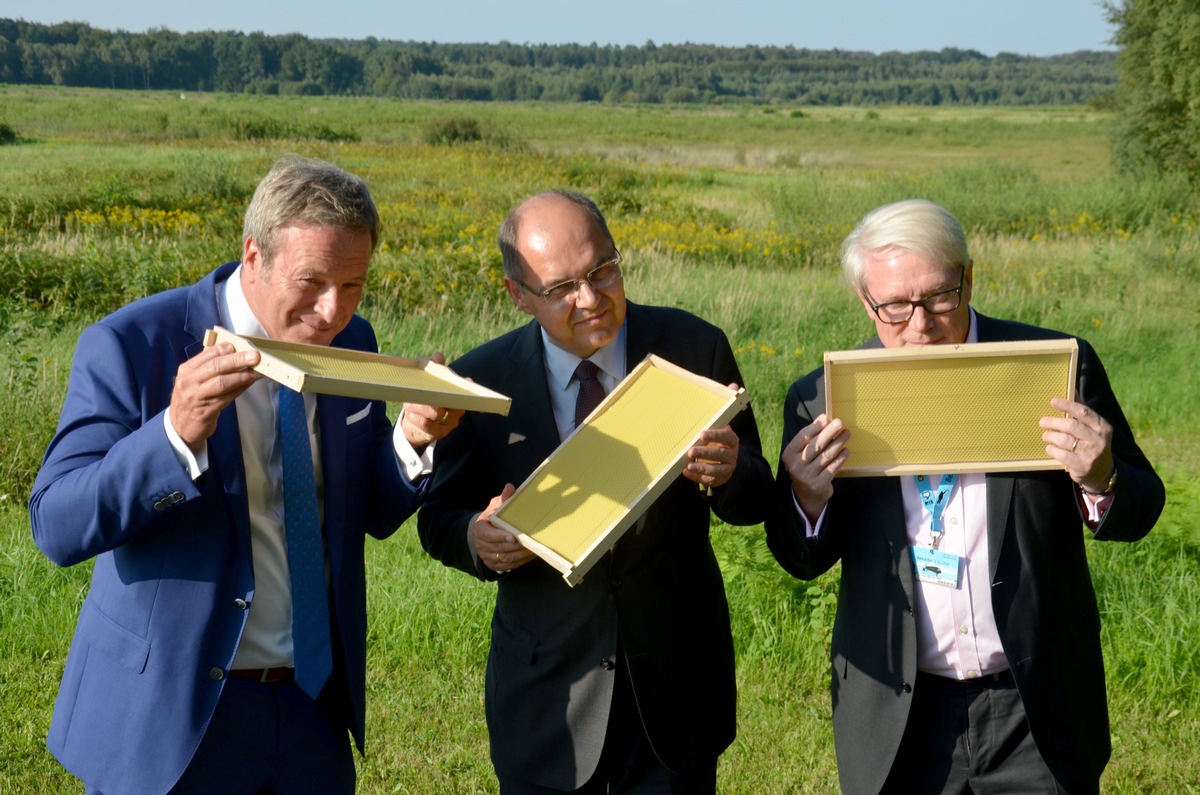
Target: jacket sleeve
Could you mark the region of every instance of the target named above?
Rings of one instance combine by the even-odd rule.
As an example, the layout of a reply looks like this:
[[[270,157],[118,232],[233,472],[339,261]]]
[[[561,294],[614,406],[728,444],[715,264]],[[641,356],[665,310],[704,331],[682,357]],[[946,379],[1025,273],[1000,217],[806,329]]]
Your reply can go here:
[[[164,422],[177,355],[163,350],[154,362],[134,362],[116,331],[102,323],[85,329],[77,346],[67,394],[55,436],[49,445],[31,493],[29,509],[34,542],[56,564],[65,566],[81,562],[139,537],[158,519],[180,509],[201,492],[177,460],[167,438]]]
[[[1096,540],[1135,541],[1145,536],[1155,524],[1165,504],[1165,489],[1163,483],[1134,439],[1132,431],[1113,392],[1103,364],[1093,348],[1085,340],[1078,340],[1080,349],[1077,385],[1078,400],[1093,409],[1112,426],[1112,451],[1118,475],[1112,503],[1094,532]]]
[[[772,497],[772,479],[770,467],[763,455],[759,432],[752,404],[731,419],[730,426],[738,437],[739,444],[738,461],[730,481],[714,490],[710,502],[713,512],[723,521],[731,525],[752,525],[762,522],[768,514]],[[734,383],[746,387],[725,333],[718,331],[711,369],[711,378],[722,384]]]
[[[837,529],[837,518],[844,512],[839,510],[839,487],[846,484],[836,484],[834,496],[827,505],[821,533],[816,541],[807,539],[805,524],[798,517],[790,477],[782,460],[782,452],[801,429],[814,421],[812,403],[817,402],[817,375],[814,373],[794,383],[785,398],[780,456],[771,503],[771,511],[764,524],[769,549],[783,568],[795,577],[807,580],[816,578],[832,567],[841,557],[840,540],[843,534]]]
[[[477,418],[467,411],[454,432],[438,443],[435,451],[433,473],[430,477],[429,495],[418,515],[418,532],[424,551],[447,566],[459,569],[482,579],[495,579],[496,575],[481,564],[468,542],[468,536],[475,516],[481,512],[495,495],[487,493],[491,478],[484,465],[476,428]]]

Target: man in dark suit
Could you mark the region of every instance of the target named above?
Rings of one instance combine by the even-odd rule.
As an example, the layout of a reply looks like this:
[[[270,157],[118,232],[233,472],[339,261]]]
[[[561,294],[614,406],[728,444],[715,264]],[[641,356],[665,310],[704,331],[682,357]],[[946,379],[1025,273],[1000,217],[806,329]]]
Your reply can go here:
[[[279,161],[260,184],[246,213],[242,260],[223,265],[196,284],[139,300],[85,329],[79,341],[61,419],[33,488],[29,506],[34,540],[60,566],[95,559],[92,580],[67,661],[48,739],[49,749],[93,793],[352,793],[356,776],[347,728],[362,750],[365,689],[364,534],[386,538],[414,511],[426,487],[431,443],[451,431],[462,413],[409,405],[394,430],[380,401],[295,393],[255,374],[258,353],[237,353],[229,343],[203,348],[205,330],[219,324],[243,334],[375,352],[372,327],[355,314],[378,235],[378,213],[362,180],[326,163],[295,158]]]
[[[680,310],[636,305],[626,302],[619,255],[602,214],[588,198],[559,190],[530,198],[511,213],[499,232],[508,294],[533,321],[472,351],[453,364],[456,371],[513,398],[508,417],[469,416],[438,449],[430,496],[418,519],[425,550],[445,564],[499,584],[486,677],[486,709],[493,761],[504,795],[561,792],[713,793],[718,758],[735,735],[734,655],[722,577],[709,540],[710,509],[726,522],[749,525],[762,520],[771,498],[771,477],[749,409],[723,428],[705,431],[685,470],[585,578],[572,589],[556,571],[488,521],[491,514],[575,427],[579,397],[600,382],[609,391],[639,360],[652,353],[724,384],[742,381],[726,336],[717,328]]]
[[[1040,424],[1047,455],[1064,465],[1062,470],[978,474],[928,473],[921,487],[913,477],[833,478],[852,455],[853,441],[841,420],[825,416],[822,370],[796,381],[787,394],[776,511],[766,524],[769,546],[783,567],[799,578],[813,579],[841,560],[841,585],[831,653],[834,732],[842,788],[849,793],[1095,793],[1110,750],[1098,610],[1086,562],[1081,523],[1099,540],[1135,541],[1150,531],[1164,504],[1164,487],[1135,442],[1097,354],[1079,339],[1077,402],[1054,398]],[[962,227],[950,213],[932,202],[912,200],[881,207],[866,216],[842,246],[845,272],[879,333],[866,348],[1065,338],[1058,332],[983,316],[971,309],[972,265]],[[916,577],[913,566],[933,549],[951,557],[941,576]]]

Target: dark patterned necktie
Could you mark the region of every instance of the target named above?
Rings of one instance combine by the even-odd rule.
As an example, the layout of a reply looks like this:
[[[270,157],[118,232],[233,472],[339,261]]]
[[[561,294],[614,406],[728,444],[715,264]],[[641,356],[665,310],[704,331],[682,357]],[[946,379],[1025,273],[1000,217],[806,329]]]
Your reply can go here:
[[[575,412],[575,427],[578,428],[586,417],[602,402],[606,394],[604,388],[598,379],[599,369],[594,363],[585,359],[580,362],[575,371],[575,375],[579,383],[579,390],[576,401]]]
[[[279,415],[284,484],[284,519],[288,561],[292,590],[292,630],[297,684],[315,700],[332,672],[332,661],[328,594],[326,584],[324,554],[317,502],[311,450],[303,394],[282,386],[279,390]]]

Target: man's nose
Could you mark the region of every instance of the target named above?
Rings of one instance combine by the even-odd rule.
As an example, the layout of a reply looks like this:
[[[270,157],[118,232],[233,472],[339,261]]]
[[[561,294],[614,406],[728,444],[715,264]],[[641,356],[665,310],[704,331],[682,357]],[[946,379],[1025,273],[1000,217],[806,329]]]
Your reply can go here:
[[[923,304],[916,304],[913,309],[913,313],[908,322],[910,326],[918,330],[926,330],[932,326],[932,316],[928,313]]]
[[[327,323],[334,324],[341,315],[346,299],[337,288],[331,287],[320,293],[314,307],[315,312]]]
[[[586,308],[596,306],[599,302],[599,293],[586,278],[579,281],[578,290],[575,303],[578,306]]]

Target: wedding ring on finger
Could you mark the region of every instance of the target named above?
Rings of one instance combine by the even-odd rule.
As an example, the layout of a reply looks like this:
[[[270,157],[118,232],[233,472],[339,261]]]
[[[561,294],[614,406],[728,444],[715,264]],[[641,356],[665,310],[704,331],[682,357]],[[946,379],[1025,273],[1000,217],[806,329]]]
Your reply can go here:
[[[1079,442],[1079,437],[1074,437],[1070,450],[1073,454],[1075,452]]]
[[[437,424],[444,424],[448,417],[449,411],[448,409],[444,409],[442,415],[436,421]]]

